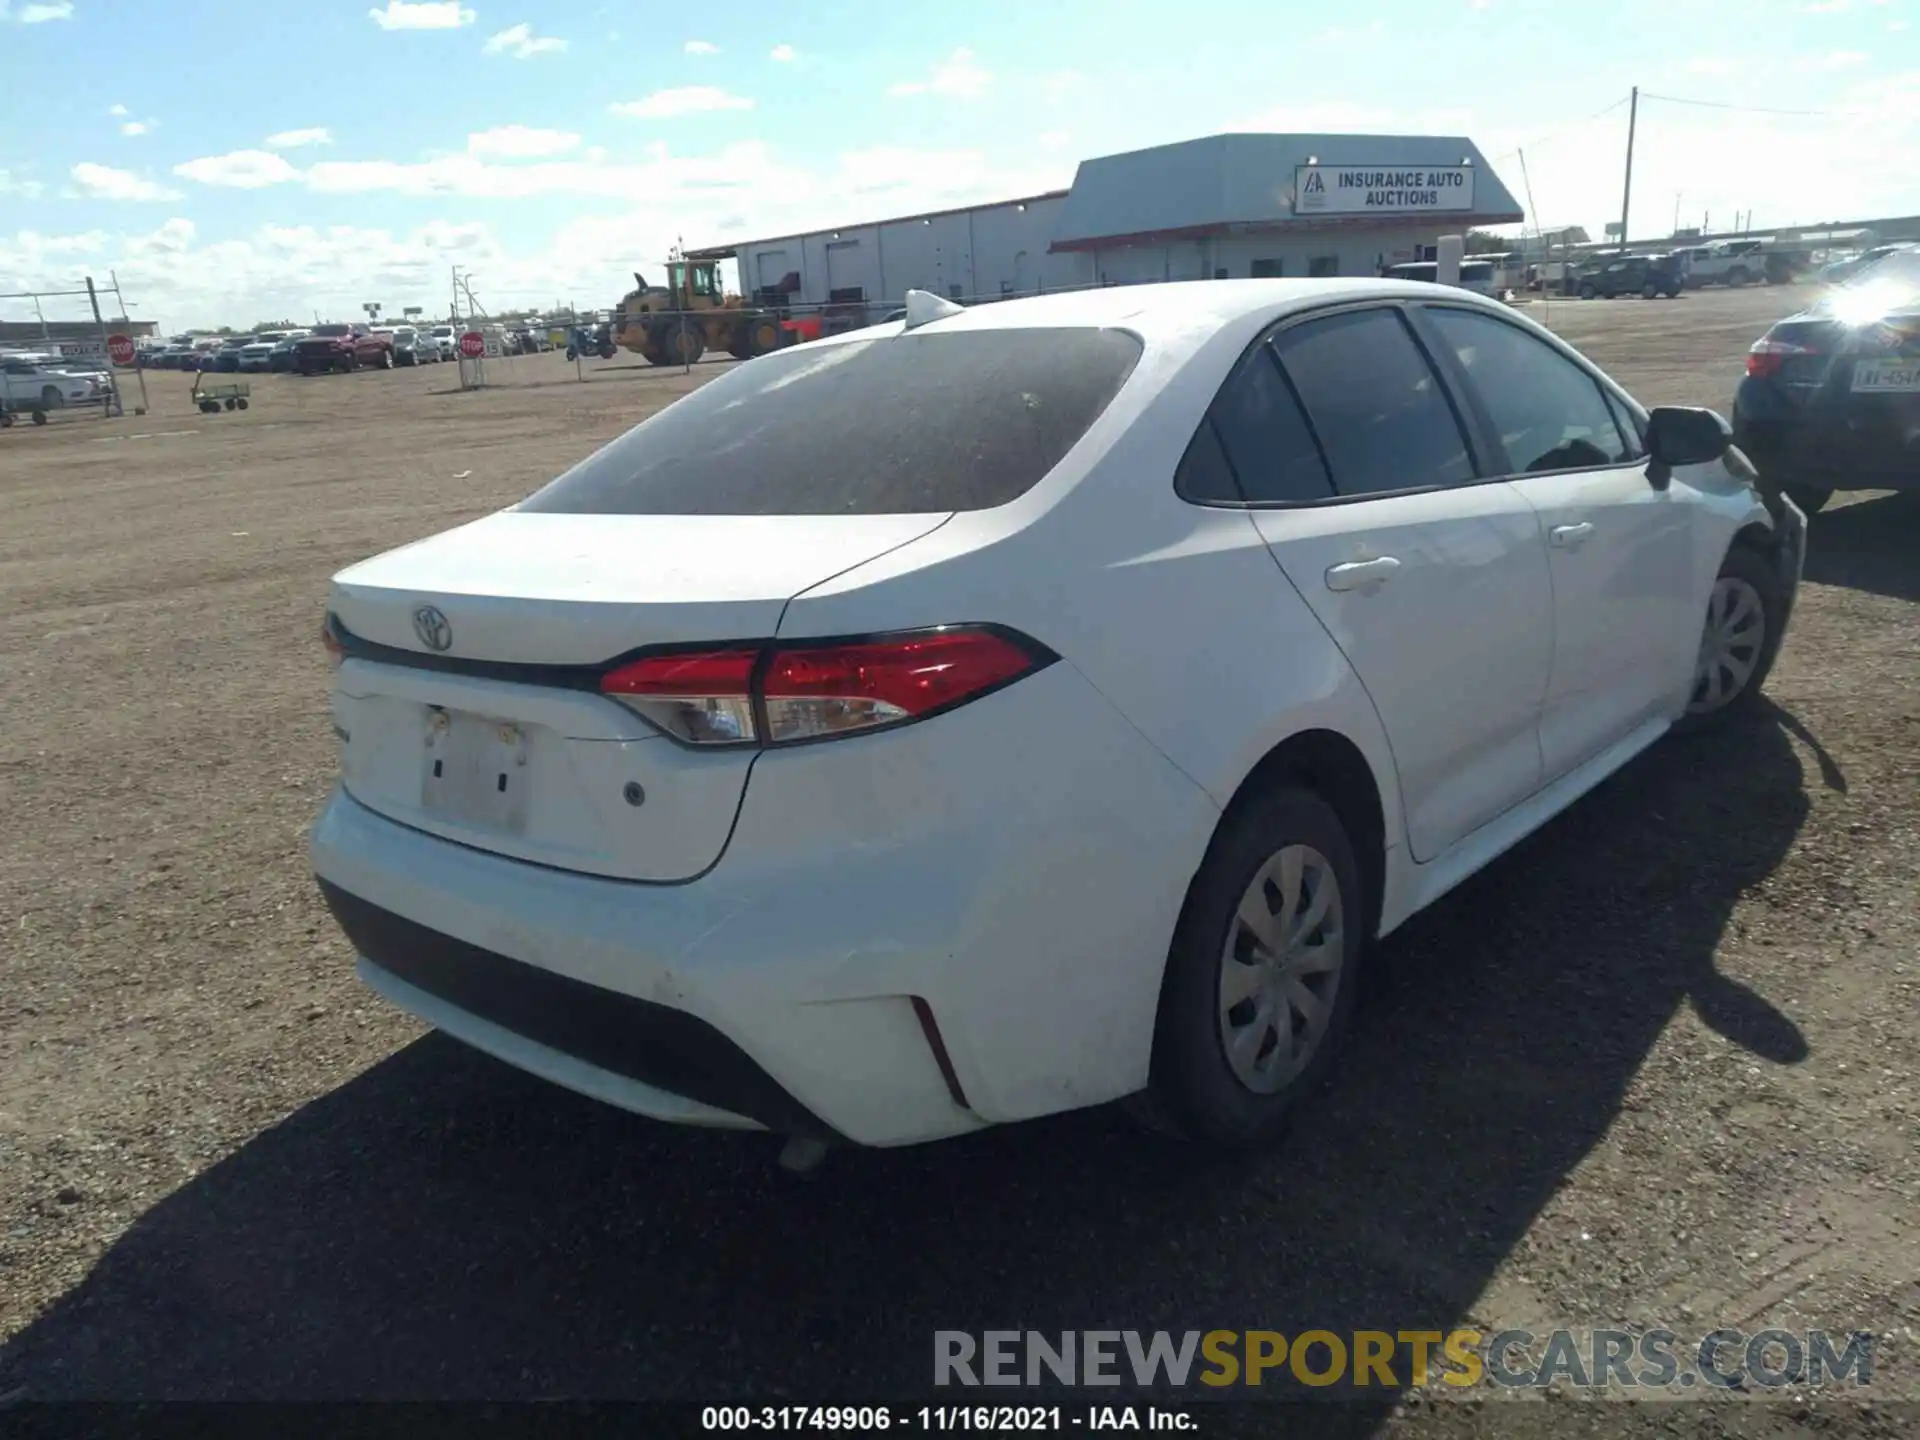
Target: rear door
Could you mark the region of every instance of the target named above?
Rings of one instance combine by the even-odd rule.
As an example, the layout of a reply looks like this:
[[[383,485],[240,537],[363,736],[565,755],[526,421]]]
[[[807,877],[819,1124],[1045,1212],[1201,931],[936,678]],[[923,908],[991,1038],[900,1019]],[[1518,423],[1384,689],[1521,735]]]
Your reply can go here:
[[[1509,320],[1483,311],[1429,304],[1415,311],[1442,362],[1457,366],[1461,393],[1480,410],[1485,428],[1499,447],[1498,464],[1539,515],[1551,566],[1555,648],[1539,735],[1547,780],[1558,778],[1655,717],[1666,714],[1690,673],[1704,615],[1705,596],[1696,594],[1698,529],[1708,518],[1682,481],[1661,492],[1649,484],[1637,437],[1623,430],[1600,377],[1575,357]]]
[[[1255,522],[1282,569],[1340,646],[1374,702],[1394,752],[1412,854],[1424,863],[1532,793],[1542,781],[1536,724],[1551,664],[1551,595],[1539,527],[1525,499],[1505,483],[1484,483],[1460,418],[1398,307],[1360,307],[1312,317],[1286,326],[1243,363],[1221,432],[1255,504]],[[1254,442],[1232,440],[1235,424],[1267,436],[1265,468]],[[1261,416],[1258,427],[1233,415]]]

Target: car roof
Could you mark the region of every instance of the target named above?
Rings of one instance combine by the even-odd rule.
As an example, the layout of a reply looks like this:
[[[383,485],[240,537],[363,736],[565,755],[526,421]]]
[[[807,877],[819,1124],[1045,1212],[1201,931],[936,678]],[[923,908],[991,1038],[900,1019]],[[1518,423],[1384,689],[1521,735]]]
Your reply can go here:
[[[1192,335],[1197,326],[1211,330],[1255,315],[1272,319],[1332,302],[1363,300],[1435,299],[1435,287],[1429,283],[1365,277],[1337,279],[1261,279],[1173,282],[1068,291],[981,304],[926,324],[922,330],[945,332],[1040,327],[1117,327],[1132,330],[1149,343]],[[1471,302],[1471,292],[1448,289],[1447,295]]]

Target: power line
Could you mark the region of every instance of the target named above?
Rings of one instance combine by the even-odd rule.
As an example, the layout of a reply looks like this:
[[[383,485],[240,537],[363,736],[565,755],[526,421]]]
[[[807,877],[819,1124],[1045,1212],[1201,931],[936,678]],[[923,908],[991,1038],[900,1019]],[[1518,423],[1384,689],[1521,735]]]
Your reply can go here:
[[[1674,104],[1739,112],[1788,116],[1830,118],[1834,112],[1819,110],[1793,109],[1747,105],[1677,97],[1642,91],[1642,98]]]
[[[1623,96],[1582,120],[1573,122],[1541,138],[1533,140],[1495,158],[1496,162],[1511,158],[1527,148],[1538,149],[1571,130],[1604,117],[1629,103],[1631,96]]]

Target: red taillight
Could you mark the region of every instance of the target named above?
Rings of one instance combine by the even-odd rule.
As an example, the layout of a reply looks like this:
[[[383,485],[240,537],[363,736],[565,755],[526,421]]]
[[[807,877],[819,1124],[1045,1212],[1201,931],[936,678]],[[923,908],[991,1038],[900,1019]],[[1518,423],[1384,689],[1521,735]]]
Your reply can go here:
[[[1768,378],[1780,373],[1788,357],[1810,355],[1819,353],[1811,347],[1767,337],[1763,337],[1752,345],[1747,356],[1746,371],[1749,376]]]
[[[331,616],[328,616],[323,622],[321,633],[322,644],[328,654],[330,663],[337,667],[344,661],[344,649],[334,632]]]
[[[913,720],[970,701],[1045,664],[1042,651],[993,629],[957,627],[852,643],[780,646],[769,654],[756,650],[719,650],[645,657],[609,673],[600,688],[677,738],[692,744],[787,743],[868,731]]]
[[[1023,647],[991,630],[958,629],[856,644],[776,650],[763,682],[770,742],[806,739],[893,724],[947,708],[1011,681],[1035,667],[1034,657]]]
[[[735,744],[757,740],[751,684],[759,650],[723,650],[655,655],[636,660],[603,676],[600,688],[676,738],[695,744]]]

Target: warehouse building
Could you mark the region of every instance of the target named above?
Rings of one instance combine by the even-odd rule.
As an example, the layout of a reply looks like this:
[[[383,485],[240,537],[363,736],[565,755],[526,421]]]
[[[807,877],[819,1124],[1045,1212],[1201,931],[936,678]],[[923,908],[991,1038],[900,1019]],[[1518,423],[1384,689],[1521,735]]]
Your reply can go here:
[[[689,259],[735,260],[743,294],[798,305],[898,306],[910,287],[965,300],[981,300],[1079,286],[1215,278],[1371,275],[1388,265],[1429,258],[1440,235],[1523,220],[1523,210],[1471,141],[1463,137],[1229,134],[1082,161],[1070,189],[970,207],[692,251]]]

